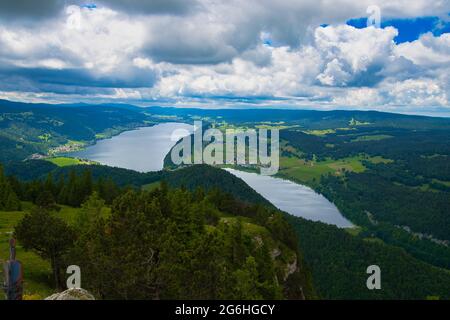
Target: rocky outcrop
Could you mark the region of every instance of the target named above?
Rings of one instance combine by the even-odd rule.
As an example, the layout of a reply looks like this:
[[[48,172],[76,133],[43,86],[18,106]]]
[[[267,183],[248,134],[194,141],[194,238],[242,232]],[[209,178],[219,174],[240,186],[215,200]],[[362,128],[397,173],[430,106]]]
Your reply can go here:
[[[272,259],[274,259],[281,255],[282,252],[281,251],[279,248],[275,248],[271,251],[271,255]]]
[[[69,289],[65,291],[58,293],[56,293],[44,299],[47,300],[95,300],[94,296],[87,291],[83,289],[79,288]]]
[[[292,263],[288,263],[286,267],[286,270],[283,281],[284,280],[285,282],[289,276],[297,271],[298,266],[297,265],[297,258],[296,256]]]

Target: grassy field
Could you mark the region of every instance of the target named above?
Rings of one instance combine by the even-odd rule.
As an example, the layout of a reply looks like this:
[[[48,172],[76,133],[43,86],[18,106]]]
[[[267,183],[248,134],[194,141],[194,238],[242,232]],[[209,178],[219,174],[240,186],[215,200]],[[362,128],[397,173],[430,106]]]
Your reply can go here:
[[[391,138],[393,137],[389,135],[385,135],[379,134],[381,135],[371,135],[361,136],[357,138],[352,140],[351,142],[369,141],[377,141]]]
[[[319,136],[325,136],[329,134],[333,134],[339,131],[345,131],[354,130],[354,128],[338,128],[334,129],[330,129],[314,130],[307,130],[301,131],[307,134]]]
[[[280,130],[293,128],[300,127],[297,125],[284,125],[281,123],[275,123],[273,124],[269,123],[265,123],[263,124],[255,125],[255,128],[258,129],[276,130]]]
[[[60,167],[71,166],[75,165],[96,164],[96,162],[92,161],[77,159],[78,158],[62,157],[55,157],[51,158],[47,158],[46,160]]]
[[[141,189],[145,191],[151,191],[157,188],[161,185],[160,181],[158,181],[148,184],[142,186]]]
[[[343,229],[353,236],[356,236],[360,234],[363,229],[363,228],[358,226],[354,226],[352,227]]]
[[[433,182],[439,183],[444,185],[450,187],[450,181],[446,181],[435,179],[433,179]]]
[[[332,174],[339,175],[346,171],[349,171],[359,173],[363,172],[365,168],[362,162],[365,160],[374,163],[387,163],[392,161],[381,157],[367,157],[360,155],[361,156],[349,157],[335,160],[333,159],[328,159],[324,161],[308,161],[295,157],[280,157],[280,168],[279,175],[285,177],[310,185],[312,185],[319,181],[321,176],[329,173]]]
[[[38,300],[43,299],[57,291],[53,287],[53,280],[51,268],[49,262],[43,259],[32,251],[25,251],[18,242],[16,249],[16,258],[22,263],[24,270],[24,299],[29,300]],[[251,219],[246,217],[241,217],[244,234],[248,235],[252,239],[260,239],[266,243],[271,252],[275,250],[280,252],[280,256],[276,258],[275,263],[281,270],[285,269],[287,263],[292,263],[296,257],[295,253],[280,241],[274,239],[270,233],[265,227],[252,223]],[[33,207],[32,203],[23,202],[23,211],[10,212],[0,211],[0,264],[9,258],[9,240],[14,230],[14,228],[19,222]],[[76,216],[81,209],[64,206],[60,206],[60,210],[56,214],[69,224],[75,223]],[[221,215],[221,222],[227,224],[232,224],[236,223],[238,218],[234,216]],[[110,215],[110,208],[105,207],[102,212],[102,215]],[[147,188],[154,189],[160,183],[155,183],[147,186]],[[213,231],[215,226],[208,226],[208,231]],[[4,300],[4,295],[0,292],[0,300]],[[0,279],[3,279],[2,268],[0,270]]]
[[[17,259],[22,262],[24,270],[24,298],[29,299],[42,299],[53,293],[54,289],[52,283],[52,275],[49,262],[44,260],[32,251],[26,251],[18,244],[16,249]],[[33,204],[27,203],[23,203],[23,211],[8,212],[0,211],[0,262],[6,261],[9,257],[9,240],[13,232],[15,226],[31,208]],[[60,211],[56,214],[72,225],[77,213],[80,209],[62,206]],[[3,268],[0,268],[0,279],[3,279]],[[4,298],[3,294],[0,294],[0,300]]]
[[[24,294],[27,296],[35,296],[41,298],[47,296],[53,292],[51,285],[51,271],[49,263],[41,258],[33,252],[25,251],[19,244],[16,249],[17,259],[22,262],[24,269]],[[25,214],[25,211],[17,212],[4,212],[0,211],[0,261],[6,261],[9,257],[9,238],[10,238],[15,226]],[[3,294],[0,294],[0,299],[4,299]],[[1,278],[3,279],[3,273]]]

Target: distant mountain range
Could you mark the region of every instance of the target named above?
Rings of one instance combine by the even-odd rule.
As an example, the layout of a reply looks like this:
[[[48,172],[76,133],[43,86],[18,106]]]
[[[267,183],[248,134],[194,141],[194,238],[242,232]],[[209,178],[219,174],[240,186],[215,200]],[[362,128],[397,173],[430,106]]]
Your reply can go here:
[[[126,104],[113,104],[91,105],[82,103],[76,104],[35,104],[15,102],[0,100],[0,162],[6,162],[12,160],[22,160],[33,154],[45,154],[52,148],[73,142],[88,144],[93,142],[97,139],[111,136],[126,130],[142,126],[146,126],[165,121],[178,121],[191,122],[200,118],[206,122],[245,124],[251,122],[281,123],[290,126],[298,126],[305,129],[323,129],[347,127],[351,122],[356,120],[368,127],[388,127],[418,130],[441,129],[450,129],[450,119],[420,116],[414,116],[372,111],[322,111],[300,110],[262,109],[247,109],[243,110],[229,109],[216,110],[163,107],[153,107],[143,108]]]

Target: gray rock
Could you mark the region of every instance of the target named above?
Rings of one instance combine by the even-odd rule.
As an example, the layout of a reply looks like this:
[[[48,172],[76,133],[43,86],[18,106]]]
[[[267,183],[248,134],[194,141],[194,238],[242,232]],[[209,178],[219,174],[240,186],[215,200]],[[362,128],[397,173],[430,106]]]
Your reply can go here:
[[[47,300],[95,300],[94,296],[87,291],[83,289],[79,288],[74,288],[58,293],[56,293],[44,299]]]

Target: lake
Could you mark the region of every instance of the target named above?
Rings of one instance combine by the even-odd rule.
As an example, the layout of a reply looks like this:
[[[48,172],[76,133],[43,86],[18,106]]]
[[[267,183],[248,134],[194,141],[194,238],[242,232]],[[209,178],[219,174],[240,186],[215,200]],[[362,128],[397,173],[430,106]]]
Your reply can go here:
[[[179,139],[193,131],[193,126],[181,123],[164,123],[150,127],[146,127],[124,132],[110,139],[100,140],[94,145],[88,147],[84,150],[72,153],[71,156],[95,161],[106,165],[130,169],[141,172],[162,170],[164,158]],[[290,181],[269,176],[264,176],[254,173],[249,173],[232,169],[225,169],[229,172],[245,181],[248,185],[278,208],[295,216],[300,216],[310,220],[333,224],[339,227],[350,227],[353,225],[341,215],[336,206],[310,188]]]
[[[176,143],[178,139],[192,132],[192,126],[187,124],[179,123],[164,123],[149,127],[144,127],[122,133],[109,139],[99,140],[95,145],[89,146],[83,150],[71,153],[70,156],[95,161],[105,165],[130,169],[141,172],[156,171],[163,169],[163,162],[166,155]],[[174,133],[174,139],[171,138]]]
[[[326,223],[335,225],[342,228],[349,227],[353,227],[352,223],[342,216],[337,207],[323,196],[317,193],[311,188],[286,180],[269,176],[265,176],[254,173],[245,172],[232,169],[224,169],[245,181],[251,187],[278,208],[295,216],[299,216],[314,221],[320,221]]]

